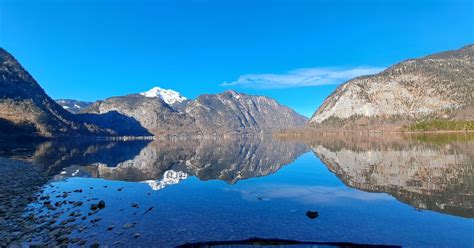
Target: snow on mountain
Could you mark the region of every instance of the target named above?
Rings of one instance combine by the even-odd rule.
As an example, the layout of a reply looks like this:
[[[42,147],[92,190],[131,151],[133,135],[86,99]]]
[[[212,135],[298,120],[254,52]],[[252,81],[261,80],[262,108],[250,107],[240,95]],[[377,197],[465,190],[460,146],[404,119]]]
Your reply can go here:
[[[65,109],[72,113],[78,113],[83,109],[89,107],[92,103],[90,102],[80,101],[69,99],[59,99],[55,101]]]
[[[139,93],[141,95],[152,98],[159,98],[166,102],[167,104],[172,105],[176,103],[180,103],[188,99],[184,97],[180,94],[180,93],[173,90],[167,89],[163,89],[159,87],[155,87],[145,92]]]

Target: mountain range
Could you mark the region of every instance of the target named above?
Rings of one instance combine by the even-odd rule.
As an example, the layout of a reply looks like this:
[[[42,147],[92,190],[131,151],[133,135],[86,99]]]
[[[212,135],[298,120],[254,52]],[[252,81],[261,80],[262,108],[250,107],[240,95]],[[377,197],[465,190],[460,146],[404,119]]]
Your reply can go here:
[[[56,102],[51,99],[34,79],[11,54],[1,48],[0,53],[0,132],[1,136],[21,135],[50,137],[61,136],[91,135],[96,136],[116,136],[131,135],[135,136],[154,135],[215,135],[233,133],[271,133],[282,129],[300,127],[305,125],[307,118],[267,97],[247,95],[233,91],[228,91],[218,94],[210,94],[202,95],[194,100],[189,100],[172,90],[167,90],[156,87],[146,92],[114,97],[92,103],[66,99],[61,99]]]
[[[378,74],[358,77],[340,85],[323,103],[309,120],[305,117],[267,97],[249,95],[230,90],[217,94],[203,94],[194,99],[188,99],[176,91],[155,87],[145,92],[113,97],[93,102],[84,102],[68,99],[52,100],[34,79],[13,56],[3,49],[0,50],[0,136],[33,135],[50,137],[86,135],[95,136],[133,136],[156,135],[166,136],[239,134],[250,133],[273,133],[286,129],[299,129],[306,126],[314,128],[345,130],[400,130],[406,126],[428,120],[455,121],[462,120],[460,129],[472,128],[474,117],[474,45],[469,45],[457,50],[443,52],[416,59],[409,59],[392,66]]]

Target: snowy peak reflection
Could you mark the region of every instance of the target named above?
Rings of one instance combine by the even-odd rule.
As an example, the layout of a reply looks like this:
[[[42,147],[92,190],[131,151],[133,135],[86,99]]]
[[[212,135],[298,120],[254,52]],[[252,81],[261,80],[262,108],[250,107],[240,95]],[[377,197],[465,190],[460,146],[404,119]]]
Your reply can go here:
[[[218,139],[198,139],[183,141],[172,141],[156,140],[151,142],[134,157],[112,166],[103,163],[64,169],[69,171],[81,170],[76,174],[113,180],[136,181],[160,180],[160,182],[154,181],[158,185],[165,176],[167,171],[181,172],[189,176],[195,176],[202,180],[211,180],[216,179],[225,181],[232,184],[240,180],[268,175],[276,172],[283,166],[292,162],[299,156],[310,149],[307,145],[277,140],[270,137],[258,136],[235,137],[234,136]],[[69,172],[62,176],[73,176]]]
[[[188,178],[188,177],[187,173],[180,171],[169,170],[164,172],[164,174],[162,178],[158,180],[149,180],[143,181],[143,182],[148,184],[151,188],[151,189],[156,191],[165,188],[165,187],[170,185],[177,184],[182,180],[184,180]]]

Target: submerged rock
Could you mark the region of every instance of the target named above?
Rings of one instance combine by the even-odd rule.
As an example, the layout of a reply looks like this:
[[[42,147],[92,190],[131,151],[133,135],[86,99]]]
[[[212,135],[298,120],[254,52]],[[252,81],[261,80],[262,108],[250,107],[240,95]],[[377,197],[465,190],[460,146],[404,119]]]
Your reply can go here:
[[[123,225],[123,228],[126,229],[134,227],[136,224],[137,223],[127,223]]]
[[[98,207],[100,209],[106,208],[105,207],[105,203],[102,199],[100,202],[99,200]]]
[[[313,219],[317,218],[319,215],[320,214],[316,211],[307,211],[306,214],[308,218]]]

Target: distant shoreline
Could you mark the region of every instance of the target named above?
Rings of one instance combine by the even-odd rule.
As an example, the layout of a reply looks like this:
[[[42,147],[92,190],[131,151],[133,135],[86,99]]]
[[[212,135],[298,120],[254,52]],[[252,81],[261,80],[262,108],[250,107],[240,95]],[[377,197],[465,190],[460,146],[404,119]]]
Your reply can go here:
[[[457,134],[468,133],[474,133],[474,130],[443,130],[421,131],[408,131],[386,130],[349,130],[351,131],[345,130],[335,130],[313,129],[315,130],[308,129],[300,130],[294,129],[296,130],[291,130],[275,133],[274,135],[278,136],[295,135],[320,134],[438,134],[453,133]]]

